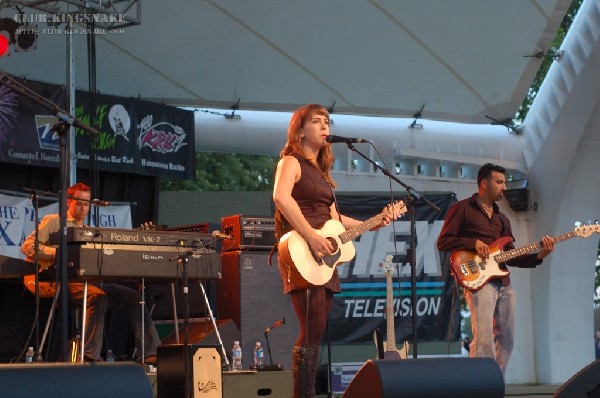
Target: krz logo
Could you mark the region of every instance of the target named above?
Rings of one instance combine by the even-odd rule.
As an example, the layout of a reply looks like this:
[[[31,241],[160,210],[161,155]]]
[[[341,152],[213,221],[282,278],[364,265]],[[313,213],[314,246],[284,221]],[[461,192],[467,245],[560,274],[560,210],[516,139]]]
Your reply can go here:
[[[187,144],[184,140],[187,135],[181,127],[165,122],[163,122],[152,125],[152,115],[147,115],[142,121],[140,125],[140,135],[138,139],[138,143],[140,150],[148,146],[152,151],[162,153],[174,153]]]

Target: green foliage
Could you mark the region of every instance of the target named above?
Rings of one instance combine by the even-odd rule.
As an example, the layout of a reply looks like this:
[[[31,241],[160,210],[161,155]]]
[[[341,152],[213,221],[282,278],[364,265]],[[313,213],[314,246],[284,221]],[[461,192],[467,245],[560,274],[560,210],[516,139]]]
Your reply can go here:
[[[179,180],[161,179],[159,188],[163,191],[269,191],[273,189],[274,171],[278,158],[274,156],[248,155],[229,153],[219,153],[197,152],[195,156],[195,170],[196,176],[195,180]]]
[[[535,77],[521,106],[515,116],[515,120],[521,123],[523,122],[530,108],[551,65],[554,61],[553,57],[558,51],[583,1],[584,0],[573,0],[549,47],[543,56],[541,64]]]
[[[600,308],[600,246],[599,246],[596,264],[595,271],[595,286],[594,303],[594,307],[596,308]]]

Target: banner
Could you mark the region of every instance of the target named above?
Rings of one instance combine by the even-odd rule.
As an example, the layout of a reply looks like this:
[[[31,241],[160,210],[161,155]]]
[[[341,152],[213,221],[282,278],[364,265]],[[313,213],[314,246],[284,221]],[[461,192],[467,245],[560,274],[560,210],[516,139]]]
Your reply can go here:
[[[112,171],[182,179],[193,179],[195,175],[194,159],[195,145],[194,112],[136,99],[97,94],[93,112],[95,119],[93,126],[100,131],[99,137],[92,137],[81,129],[76,129],[75,148],[70,149],[77,160],[77,166],[90,169],[94,160],[98,170]],[[5,86],[0,86],[0,161],[38,166],[59,167],[59,134],[51,129],[58,119],[47,110],[30,99],[18,95]],[[65,87],[37,82],[17,80],[29,89],[64,109],[66,102]],[[91,125],[90,95],[86,92],[77,91],[75,117],[86,124]]]
[[[16,258],[24,258],[20,249],[23,242],[28,235],[34,230],[35,226],[34,222],[35,218],[33,205],[30,198],[13,196],[0,194],[0,255]],[[100,224],[98,227],[132,229],[131,214],[131,209],[129,205],[112,205],[105,207],[91,207],[89,219],[85,223],[89,225],[97,226],[95,222],[97,211]],[[46,206],[40,207],[38,211],[38,218],[41,220],[45,215],[53,213],[58,213],[58,203],[53,203]]]
[[[354,241],[356,256],[352,261],[338,267],[343,292],[335,295],[333,307],[330,316],[330,336],[333,344],[348,344],[373,342],[373,333],[377,327],[386,335],[386,279],[384,272],[386,264],[400,270],[400,279],[395,271],[393,277],[394,328],[397,342],[404,339],[413,340],[410,261],[408,254],[410,239],[410,216],[407,214],[388,226],[375,231],[367,231]],[[454,194],[433,194],[426,197],[441,209],[438,213],[422,202],[418,202],[414,208],[416,253],[416,306],[417,336],[419,342],[460,340],[460,320],[459,301],[456,295],[455,283],[450,274],[449,254],[437,251],[436,242],[448,210],[457,201]],[[367,219],[381,212],[385,205],[390,202],[389,198],[369,196],[339,196],[337,200],[342,214],[362,220]]]

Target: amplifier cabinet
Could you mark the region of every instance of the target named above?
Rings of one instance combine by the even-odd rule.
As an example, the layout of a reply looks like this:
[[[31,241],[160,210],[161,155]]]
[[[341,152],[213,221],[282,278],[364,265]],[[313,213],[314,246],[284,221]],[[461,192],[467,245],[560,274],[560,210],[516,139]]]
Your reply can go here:
[[[252,364],[255,342],[260,341],[264,349],[264,361],[265,365],[271,364],[265,337],[265,330],[276,322],[285,318],[285,324],[270,330],[267,336],[272,359],[274,364],[282,364],[285,370],[291,370],[292,349],[299,332],[299,324],[292,305],[290,296],[283,293],[282,283],[277,264],[277,255],[272,256],[272,266],[268,266],[268,252],[233,251],[222,253],[223,278],[215,281],[217,289],[218,314],[221,319],[232,319],[240,329],[244,369],[248,369]],[[229,352],[232,347],[225,347]]]
[[[226,239],[222,240],[222,247],[223,251],[241,250],[271,250],[276,241],[275,236],[275,223],[273,217],[254,216],[250,216],[238,214],[222,218],[222,232],[227,235],[231,236],[231,239]]]

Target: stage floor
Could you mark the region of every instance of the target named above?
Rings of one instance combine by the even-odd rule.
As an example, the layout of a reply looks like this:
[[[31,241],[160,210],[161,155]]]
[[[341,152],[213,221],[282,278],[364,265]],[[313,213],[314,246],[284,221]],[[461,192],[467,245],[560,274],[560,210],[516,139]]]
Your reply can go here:
[[[505,391],[505,397],[534,398],[553,398],[555,391],[561,386],[557,385],[507,385]],[[327,395],[317,395],[316,398],[327,398]],[[343,396],[341,394],[337,394],[334,398],[340,398]]]
[[[552,397],[560,385],[510,385],[510,384],[506,386],[505,393],[505,397],[535,398],[541,398]]]

